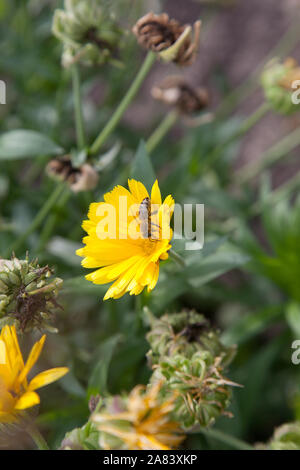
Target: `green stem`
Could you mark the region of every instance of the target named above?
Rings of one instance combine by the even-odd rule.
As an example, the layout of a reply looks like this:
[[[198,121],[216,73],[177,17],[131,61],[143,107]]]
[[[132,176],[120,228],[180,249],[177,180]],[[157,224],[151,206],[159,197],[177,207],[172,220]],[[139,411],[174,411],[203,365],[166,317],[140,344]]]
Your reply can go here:
[[[135,319],[134,326],[137,332],[139,332],[142,330],[143,326],[143,314],[144,300],[143,293],[140,293],[142,294],[136,296],[134,300],[135,300]]]
[[[300,129],[298,128],[286,136],[281,140],[264,153],[262,155],[259,160],[248,164],[242,168],[236,173],[235,178],[240,185],[247,182],[251,179],[257,176],[262,171],[266,168],[272,165],[284,157],[295,148],[300,145]]]
[[[32,186],[33,183],[44,169],[46,165],[48,158],[44,156],[43,156],[36,158],[32,163],[26,175],[25,174],[24,183],[28,186]]]
[[[199,433],[198,432],[204,435],[208,438],[210,438],[215,439],[228,445],[232,448],[234,449],[245,450],[254,450],[252,446],[241,440],[231,435],[226,434],[222,431],[215,429],[202,429],[195,432]]]
[[[59,214],[57,212],[50,215],[47,220],[42,231],[38,245],[35,251],[37,252],[41,252],[50,238],[56,225],[59,218]],[[67,187],[63,193],[62,194],[59,200],[57,205],[57,209],[59,210],[65,206],[70,198],[72,194],[71,190]]]
[[[253,114],[244,121],[240,129],[230,138],[228,140],[225,144],[226,145],[231,142],[242,136],[246,133],[260,121],[266,114],[270,109],[269,103],[265,102],[256,110],[255,110]]]
[[[50,450],[50,449],[46,441],[36,426],[31,422],[27,424],[26,429],[27,433],[29,434],[39,450]]]
[[[245,120],[240,127],[234,134],[230,136],[220,144],[216,146],[214,150],[209,154],[205,163],[204,166],[211,165],[219,156],[223,152],[225,147],[226,147],[232,143],[237,140],[245,134],[261,120],[270,109],[269,104],[264,102],[254,113],[247,118]]]
[[[126,94],[119,105],[111,118],[95,140],[90,149],[90,153],[93,154],[97,153],[102,146],[110,135],[114,130],[118,124],[126,110],[133,100],[156,59],[156,54],[150,51],[147,55],[142,66],[139,71],[137,75]]]
[[[177,253],[174,250],[170,249],[168,253],[169,253],[170,257],[171,258],[178,263],[181,267],[185,267],[185,260]]]
[[[149,154],[153,151],[168,132],[173,126],[176,122],[179,116],[177,110],[173,110],[169,113],[168,113],[159,125],[148,139],[146,143],[146,148]]]
[[[36,230],[42,223],[58,199],[65,187],[65,183],[60,183],[53,192],[47,200],[25,232],[15,241],[12,244],[5,252],[3,255],[4,259],[13,252],[17,251],[22,245],[26,240],[30,234]]]
[[[85,146],[85,138],[84,125],[82,109],[81,96],[80,78],[79,69],[77,64],[73,64],[72,69],[73,90],[74,108],[75,114],[76,132],[78,148],[82,150]]]

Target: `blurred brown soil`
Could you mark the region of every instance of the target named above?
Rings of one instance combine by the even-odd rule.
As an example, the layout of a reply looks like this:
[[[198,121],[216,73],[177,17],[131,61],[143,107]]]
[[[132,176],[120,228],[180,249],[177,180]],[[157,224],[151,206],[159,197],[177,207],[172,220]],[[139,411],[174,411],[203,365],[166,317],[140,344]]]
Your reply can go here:
[[[266,57],[290,27],[295,15],[300,13],[300,0],[236,0],[235,6],[227,7],[217,7],[209,6],[199,0],[165,0],[163,9],[171,16],[185,23],[191,23],[199,18],[203,18],[203,28],[200,47],[197,59],[192,67],[180,69],[172,65],[157,64],[147,79],[139,96],[126,115],[127,122],[149,135],[154,124],[153,120],[166,112],[160,104],[153,101],[150,95],[150,90],[153,84],[160,82],[165,75],[182,73],[193,85],[203,85],[209,88],[212,96],[212,104],[214,108],[220,103],[221,95],[217,82],[221,76],[228,89],[233,89],[244,81]],[[238,166],[256,159],[282,136],[290,132],[300,124],[300,118],[299,114],[289,118],[279,116],[274,113],[270,113],[256,126],[251,130],[243,140],[236,164]],[[262,91],[258,88],[255,92],[250,94],[234,111],[240,115],[245,116],[250,115],[263,100]],[[291,176],[299,166],[298,150],[295,158],[286,163],[279,165],[274,173],[273,181],[276,186]],[[300,27],[299,30],[299,44],[288,53],[300,61]],[[178,128],[172,132],[172,137],[176,139]]]

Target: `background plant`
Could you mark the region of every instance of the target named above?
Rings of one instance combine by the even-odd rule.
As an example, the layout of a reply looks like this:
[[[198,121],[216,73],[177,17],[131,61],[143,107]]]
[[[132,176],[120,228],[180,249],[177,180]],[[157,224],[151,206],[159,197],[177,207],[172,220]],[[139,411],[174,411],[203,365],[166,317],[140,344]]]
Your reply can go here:
[[[154,149],[148,153],[140,141],[146,141],[160,125],[165,111],[160,103],[150,112],[142,103],[162,74],[174,72],[173,65],[157,64],[125,116],[90,160],[99,173],[99,181],[95,189],[74,194],[67,183],[58,183],[46,174],[45,167],[50,160],[66,154],[71,155],[73,168],[80,168],[87,157],[87,147],[93,143],[126,94],[145,57],[132,34],[125,34],[117,56],[118,64],[87,68],[79,66],[76,71],[61,67],[61,45],[50,31],[55,8],[63,8],[63,2],[10,1],[0,3],[3,50],[0,60],[1,77],[8,83],[8,105],[1,106],[0,167],[0,253],[3,258],[10,258],[13,250],[23,260],[28,249],[31,258],[38,256],[40,265],[50,265],[64,282],[59,301],[64,309],[57,313],[55,325],[60,330],[60,335],[49,335],[44,361],[51,368],[58,362],[69,366],[71,371],[53,390],[51,396],[45,391],[37,421],[52,448],[59,447],[66,432],[85,425],[89,417],[88,402],[93,394],[114,395],[132,390],[137,384],[147,384],[151,374],[145,356],[149,348],[145,336],[149,330],[142,312],[145,305],[157,316],[185,308],[200,311],[222,332],[221,339],[226,346],[238,345],[238,352],[230,368],[230,379],[245,387],[234,390],[230,410],[235,418],[220,417],[211,431],[203,430],[189,436],[183,445],[187,448],[230,448],[243,447],[241,440],[251,443],[269,440],[275,426],[298,419],[300,411],[299,369],[291,364],[291,343],[299,334],[299,204],[294,197],[299,188],[299,177],[295,150],[299,144],[299,113],[276,122],[276,128],[288,130],[286,139],[266,143],[259,159],[249,162],[238,171],[233,170],[244,145],[270,116],[276,119],[276,111],[265,105],[260,86],[260,69],[274,56],[285,59],[299,39],[293,23],[284,34],[278,33],[276,49],[267,50],[260,67],[238,87],[232,87],[223,61],[216,62],[208,81],[211,86],[215,120],[199,127],[187,127],[182,118],[173,121],[171,135],[164,133]],[[174,249],[186,259],[184,268],[170,261],[163,267],[157,287],[150,296],[100,302],[106,288],[85,282],[79,258],[75,255],[83,234],[79,222],[85,218],[89,203],[98,200],[116,184],[123,184],[130,175],[150,185],[155,173],[158,177],[164,194],[174,194],[176,201],[204,203],[206,208],[206,237],[204,249],[197,255],[185,252],[180,241],[174,242]],[[204,25],[202,54],[208,57],[205,47],[213,27],[212,19],[235,14],[239,6],[229,6],[225,11],[190,2],[191,12],[188,21],[193,24],[200,16]],[[130,2],[122,0],[117,17],[123,30],[130,30],[137,19],[149,9],[142,1]],[[293,174],[278,190],[264,176],[275,165]],[[257,109],[241,108],[239,104],[250,96],[258,97]],[[140,127],[137,111],[140,105],[147,116],[144,127]],[[20,447],[33,445],[20,432],[17,439]],[[84,120],[84,142],[80,136],[80,101]],[[161,2],[161,6],[173,15],[171,2]],[[9,446],[9,438],[1,434],[1,444]],[[278,173],[273,173],[273,181],[278,181]],[[152,8],[159,13],[158,1]],[[214,106],[219,95],[219,107]]]

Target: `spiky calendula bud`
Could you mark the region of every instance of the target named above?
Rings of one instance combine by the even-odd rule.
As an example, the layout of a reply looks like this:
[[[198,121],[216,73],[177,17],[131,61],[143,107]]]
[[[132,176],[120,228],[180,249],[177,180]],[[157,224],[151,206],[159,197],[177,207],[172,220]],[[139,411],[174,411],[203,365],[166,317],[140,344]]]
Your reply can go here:
[[[207,107],[209,103],[209,98],[207,90],[204,88],[195,88],[188,84],[183,77],[171,76],[164,79],[160,84],[153,87],[151,93],[154,98],[172,107],[175,107],[180,113],[189,115],[201,111]]]
[[[161,59],[167,62],[174,62],[181,66],[190,65],[194,62],[198,48],[200,35],[201,21],[196,21],[193,27],[190,25],[182,25],[177,21],[171,18],[165,13],[157,15],[151,12],[138,20],[133,28],[133,32],[141,46],[158,54]]]
[[[174,417],[184,428],[189,428],[195,425],[206,426],[211,425],[219,415],[232,415],[224,410],[230,405],[231,391],[231,387],[238,385],[223,376],[224,365],[222,356],[215,357],[208,351],[197,351],[189,358],[181,354],[176,354],[172,357],[166,357],[153,367],[154,371],[151,379],[151,383],[164,380],[163,391],[167,396],[174,391],[179,392],[175,402]]]
[[[276,59],[274,59],[267,64],[261,76],[261,81],[264,91],[266,99],[274,110],[282,114],[287,114],[287,115],[299,110],[299,106],[297,106],[293,99],[293,94],[300,86],[300,67],[294,59],[290,58],[283,63]]]
[[[224,371],[233,358],[235,351],[235,347],[226,347],[221,343],[218,332],[210,329],[207,320],[201,315],[194,311],[163,315],[160,319],[156,319],[150,314],[151,331],[147,334],[147,339],[151,345],[151,349],[148,354],[149,361],[154,371],[150,383],[163,382],[162,392],[167,395],[175,391],[179,392],[175,402],[175,419],[187,428],[197,424],[204,426],[208,426],[219,416],[224,413],[230,402],[231,388],[235,384],[223,376]]]
[[[146,313],[150,322],[151,330],[147,335],[147,339],[150,344],[151,348],[147,355],[151,365],[157,364],[165,357],[173,356],[175,354],[181,354],[189,358],[196,352],[201,351],[209,351],[213,357],[223,355],[223,363],[229,364],[235,353],[235,347],[225,347],[220,341],[218,332],[209,328],[209,323],[204,316],[194,311],[185,311],[178,313],[168,314],[164,315],[160,318],[156,318],[146,309]]]
[[[95,189],[99,180],[99,176],[96,170],[90,164],[86,163],[80,166],[76,167],[72,164],[72,161],[69,155],[65,155],[65,156],[53,159],[47,164],[46,171],[49,176],[61,181],[66,181],[70,188],[74,192],[80,192]]]
[[[48,266],[40,267],[36,259],[30,263],[28,259],[22,260],[13,257],[12,260],[0,260],[0,326],[7,324],[14,325],[22,331],[29,330],[36,328],[44,328],[50,331],[57,331],[47,323],[51,318],[53,308],[58,306],[56,298],[63,281],[59,278],[53,278],[51,269]]]
[[[64,6],[64,10],[57,9],[54,14],[52,30],[55,36],[63,42],[64,48],[62,59],[63,65],[67,67],[77,62],[83,63],[85,65],[100,65],[114,59],[112,55],[118,44],[122,35],[122,31],[117,24],[107,5],[102,5],[96,0],[65,0]]]

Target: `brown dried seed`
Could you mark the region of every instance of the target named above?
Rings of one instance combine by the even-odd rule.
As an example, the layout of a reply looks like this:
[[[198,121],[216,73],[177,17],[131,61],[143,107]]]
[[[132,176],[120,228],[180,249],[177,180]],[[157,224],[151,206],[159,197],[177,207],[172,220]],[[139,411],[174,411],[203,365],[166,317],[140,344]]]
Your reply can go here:
[[[174,76],[166,78],[159,86],[155,86],[152,90],[152,96],[156,99],[161,101],[168,105],[176,107],[182,114],[191,114],[202,110],[208,106],[209,102],[209,98],[207,90],[204,88],[194,88],[187,83],[182,77]]]
[[[149,50],[159,53],[173,46],[189,25],[182,25],[177,21],[173,19],[169,19],[169,16],[165,13],[156,16],[154,13],[148,13],[137,22],[132,31],[136,36],[139,44]],[[173,61],[180,65],[188,65],[193,62],[197,49],[199,38],[201,22],[197,21],[194,26],[194,38],[192,38],[192,32],[188,35],[179,49]]]
[[[46,168],[47,173],[52,176],[54,176],[68,183],[73,192],[78,192],[93,189],[96,187],[99,177],[97,172],[92,166],[87,163],[78,168],[73,167],[71,159],[69,155],[54,159],[49,162]]]

